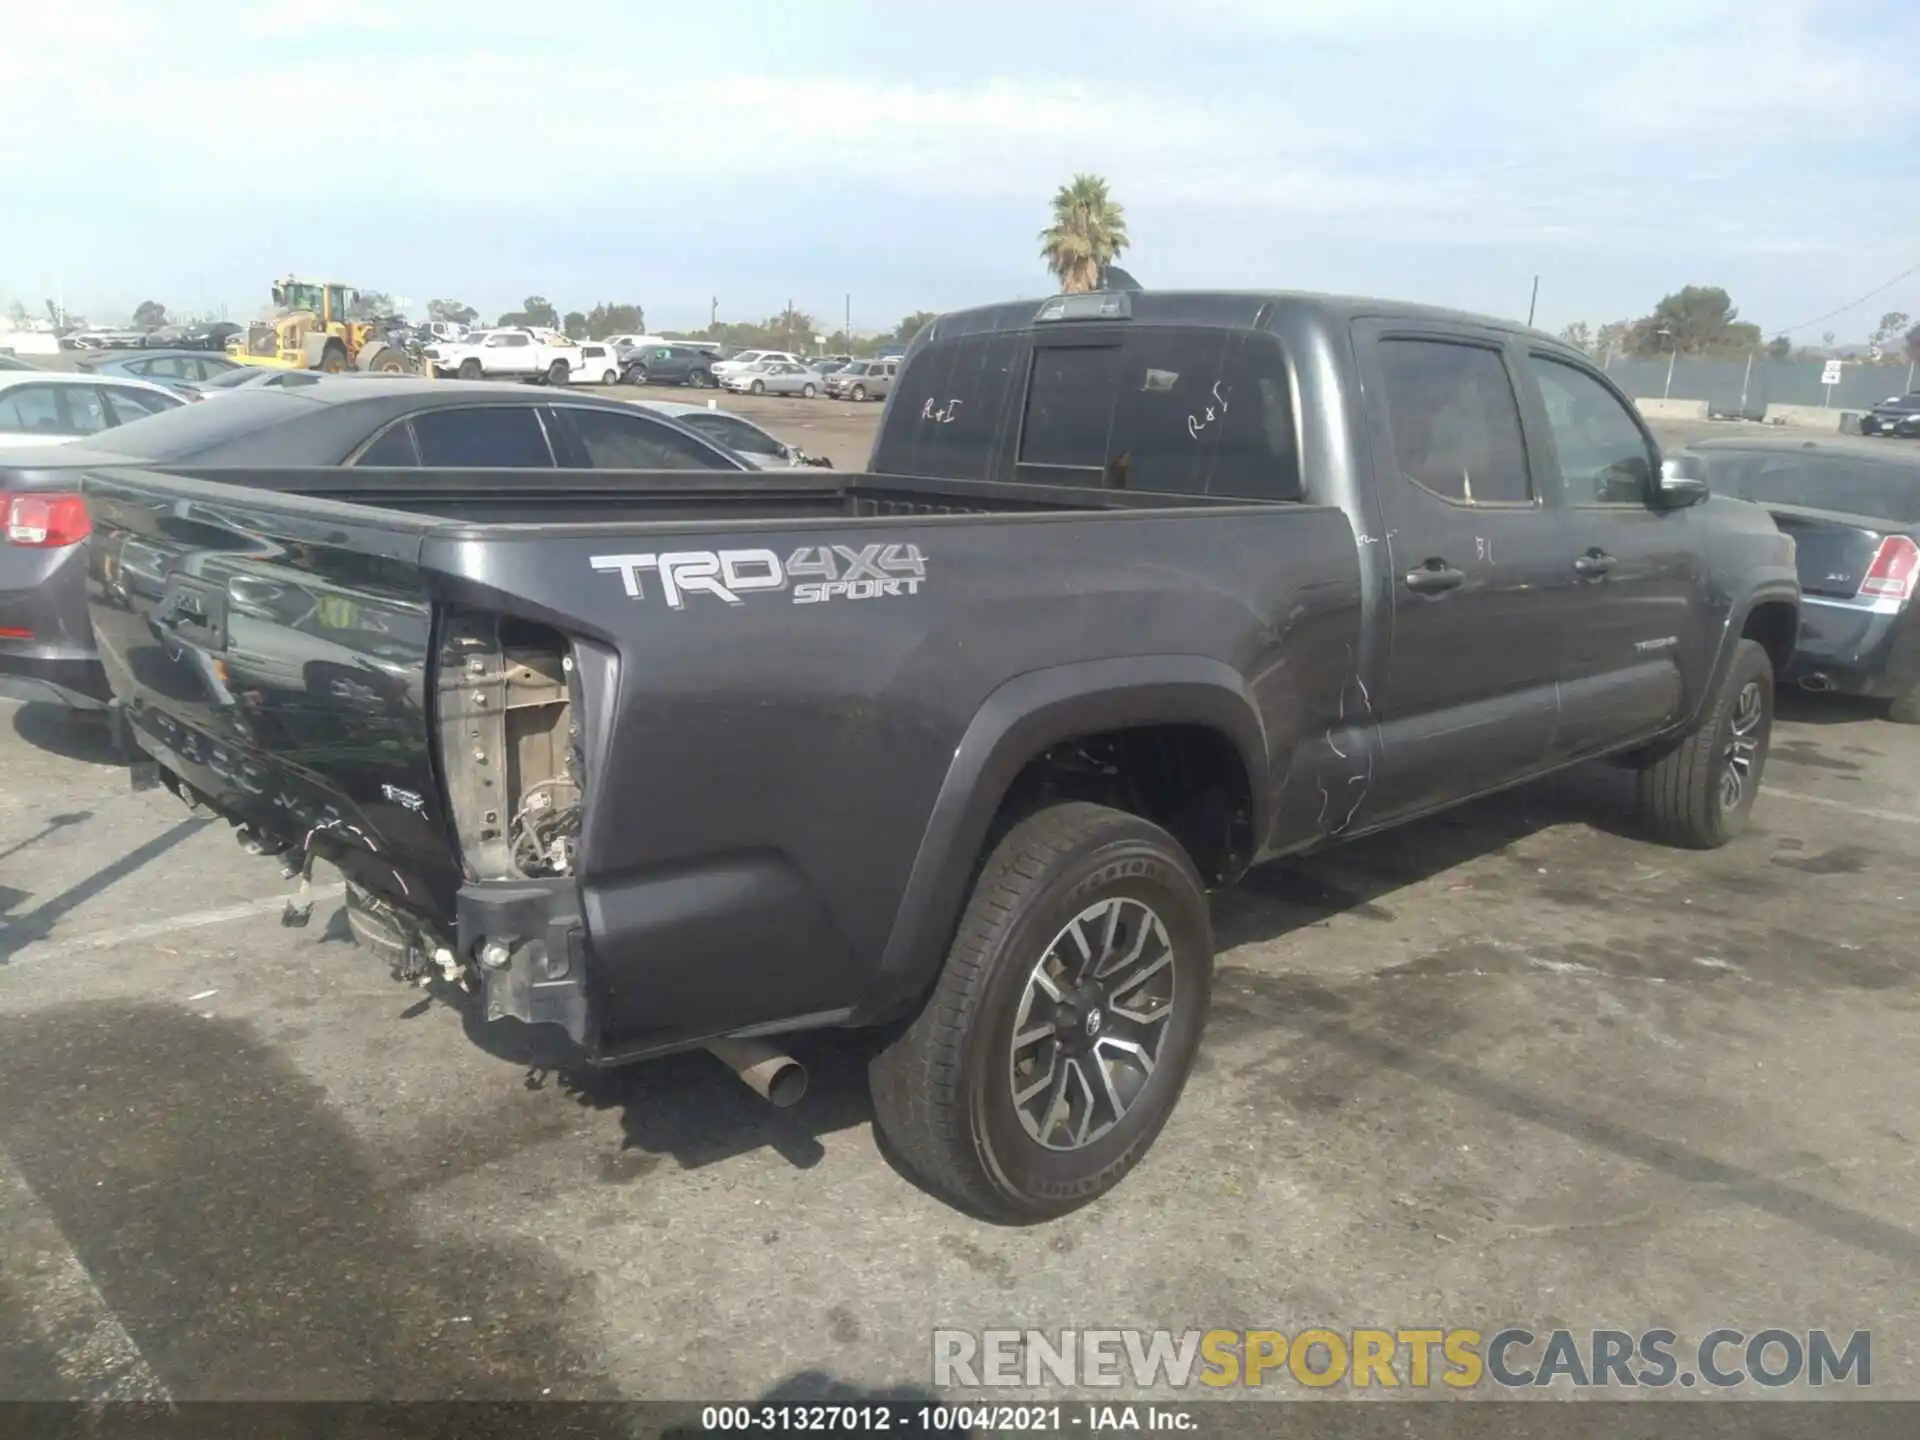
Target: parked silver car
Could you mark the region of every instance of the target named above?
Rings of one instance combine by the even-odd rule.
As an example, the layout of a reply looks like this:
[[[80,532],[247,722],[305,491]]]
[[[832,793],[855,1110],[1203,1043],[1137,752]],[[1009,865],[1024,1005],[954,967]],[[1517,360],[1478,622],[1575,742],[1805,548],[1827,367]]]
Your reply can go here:
[[[723,383],[727,389],[738,393],[786,395],[812,398],[822,391],[826,377],[800,364],[787,361],[772,361],[754,364],[727,374]]]
[[[859,401],[885,398],[897,371],[898,361],[891,359],[857,360],[825,377],[824,391],[829,397]]]

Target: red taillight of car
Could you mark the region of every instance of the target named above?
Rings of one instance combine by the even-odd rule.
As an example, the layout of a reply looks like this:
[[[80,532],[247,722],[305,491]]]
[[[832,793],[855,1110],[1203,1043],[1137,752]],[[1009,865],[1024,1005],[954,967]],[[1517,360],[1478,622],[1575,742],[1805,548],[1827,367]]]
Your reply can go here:
[[[72,545],[86,538],[91,532],[90,518],[83,496],[71,493],[0,495],[0,516],[5,520],[0,535],[8,545],[37,548],[58,548]]]
[[[1896,535],[1884,537],[1858,590],[1858,595],[1905,601],[1912,597],[1916,581],[1920,576],[1920,547],[1909,537]]]

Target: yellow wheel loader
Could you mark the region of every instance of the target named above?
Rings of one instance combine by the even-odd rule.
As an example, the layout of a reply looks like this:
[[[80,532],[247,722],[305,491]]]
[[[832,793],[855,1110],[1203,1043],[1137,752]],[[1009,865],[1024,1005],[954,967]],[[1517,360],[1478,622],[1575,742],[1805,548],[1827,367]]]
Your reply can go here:
[[[244,364],[339,373],[354,369],[386,373],[404,373],[412,369],[405,351],[389,343],[376,325],[349,319],[359,297],[355,288],[336,283],[301,280],[290,275],[272,285],[274,319],[253,322],[229,344],[229,356]]]

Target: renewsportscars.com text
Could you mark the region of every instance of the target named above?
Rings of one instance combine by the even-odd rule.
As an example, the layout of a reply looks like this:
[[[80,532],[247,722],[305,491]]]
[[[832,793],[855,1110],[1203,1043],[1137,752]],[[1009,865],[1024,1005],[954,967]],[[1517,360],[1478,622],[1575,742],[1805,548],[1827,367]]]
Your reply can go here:
[[[931,1383],[941,1388],[1227,1388],[1290,1384],[1310,1388],[1503,1388],[1695,1388],[1871,1386],[1871,1332],[1857,1331],[1715,1328],[1691,1343],[1669,1329],[1591,1331],[1420,1327],[1408,1328],[1304,1329],[1290,1336],[1277,1330],[1144,1331],[1119,1329],[935,1331]]]

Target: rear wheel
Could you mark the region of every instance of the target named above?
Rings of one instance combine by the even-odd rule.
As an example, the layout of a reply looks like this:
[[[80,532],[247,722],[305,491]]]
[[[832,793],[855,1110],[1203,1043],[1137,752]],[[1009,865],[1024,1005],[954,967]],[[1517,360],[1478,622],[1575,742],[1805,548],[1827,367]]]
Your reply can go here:
[[[618,379],[617,372],[610,368],[602,373],[599,383],[603,386],[612,386],[616,384]]]
[[[1920,723],[1920,689],[1896,698],[1890,703],[1888,712],[1889,718],[1897,723],[1912,725]]]
[[[479,380],[482,375],[482,367],[477,358],[468,358],[461,362],[457,371],[458,378],[471,381]]]
[[[686,387],[697,390],[707,387],[710,383],[710,377],[704,372],[697,370],[690,372],[686,380]]]
[[[1755,640],[1741,639],[1727,673],[1694,732],[1644,768],[1639,775],[1639,806],[1643,822],[1656,837],[1672,845],[1698,849],[1719,848],[1745,830],[1760,785],[1769,745],[1774,703],[1773,670],[1766,650]]]
[[[546,373],[547,384],[554,386],[566,386],[569,382],[569,366],[565,360],[556,359],[549,366]]]
[[[1198,1049],[1209,1003],[1213,953],[1206,895],[1190,858],[1165,830],[1126,812],[1079,802],[1051,806],[1013,827],[986,860],[933,993],[915,1019],[872,1063],[870,1075],[878,1123],[903,1160],[934,1190],[978,1213],[1003,1222],[1030,1222],[1065,1214],[1114,1188],[1145,1155],[1175,1106]]]

